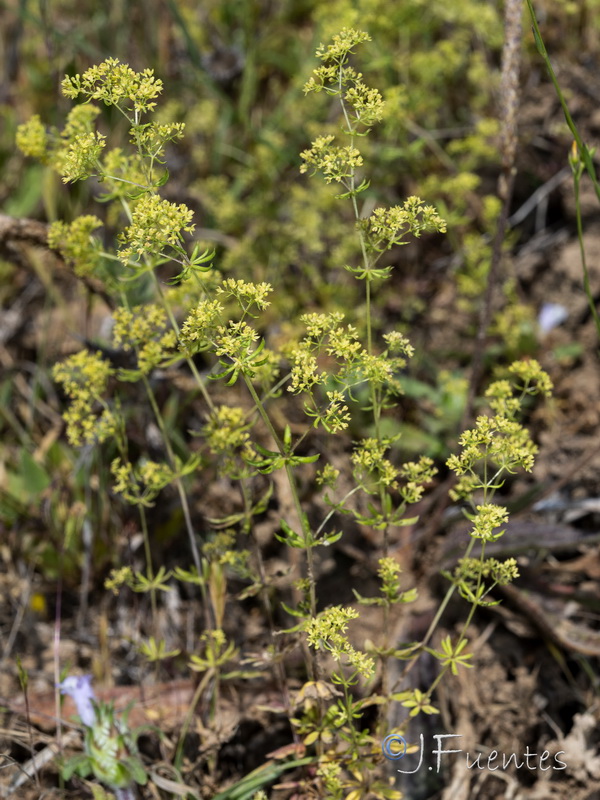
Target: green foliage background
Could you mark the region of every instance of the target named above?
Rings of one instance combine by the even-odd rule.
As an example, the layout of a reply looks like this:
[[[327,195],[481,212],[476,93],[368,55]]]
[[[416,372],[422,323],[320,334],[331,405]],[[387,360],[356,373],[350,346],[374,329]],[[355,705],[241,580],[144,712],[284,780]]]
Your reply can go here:
[[[444,0],[293,2],[157,0],[144,4],[112,2],[98,8],[71,2],[23,2],[2,11],[8,43],[3,53],[6,75],[0,106],[1,209],[10,216],[70,221],[83,214],[102,215],[109,240],[118,222],[97,201],[103,187],[93,180],[65,187],[52,169],[24,159],[14,147],[17,125],[35,114],[60,128],[70,106],[58,89],[63,78],[114,56],[136,70],[153,69],[165,86],[157,122],[186,124],[184,139],[170,143],[166,160],[170,175],[163,197],[194,209],[199,249],[216,247],[215,265],[225,277],[272,284],[274,305],[261,320],[261,333],[278,344],[301,336],[292,323],[302,312],[349,312],[362,338],[363,298],[359,284],[341,267],[357,262],[359,253],[349,206],[335,201],[340,188],[300,176],[300,154],[318,137],[340,132],[325,91],[305,101],[302,88],[314,66],[314,48],[344,27],[360,27],[373,37],[359,57],[385,101],[385,121],[360,145],[373,185],[359,196],[363,218],[379,205],[394,206],[414,194],[438,209],[448,224],[448,238],[432,237],[386,252],[380,266],[398,265],[387,291],[377,294],[373,333],[406,332],[417,347],[417,356],[401,383],[406,395],[399,418],[387,416],[375,433],[385,447],[401,433],[402,457],[422,455],[444,461],[465,405],[466,379],[472,345],[456,347],[461,335],[471,343],[491,258],[491,242],[500,208],[495,189],[499,169],[497,86],[503,35],[502,8],[487,0]],[[10,376],[0,381],[2,484],[0,488],[0,521],[8,534],[4,562],[21,558],[47,580],[75,587],[92,548],[97,577],[120,564],[127,537],[122,530],[132,518],[108,486],[111,460],[118,485],[136,481],[108,448],[70,448],[59,434],[49,439],[43,403],[57,410],[61,401],[48,375],[54,360],[80,345],[51,341],[46,349],[18,354],[29,368],[29,410],[10,411],[17,398]],[[163,437],[172,443],[181,479],[206,466],[193,485],[194,495],[223,475],[191,451],[188,420],[195,415],[193,391],[175,391],[166,381],[156,391],[164,423]],[[534,310],[518,299],[513,278],[507,273],[502,280],[503,303],[491,329],[495,336],[493,360],[500,364],[537,351]],[[171,480],[152,459],[148,420],[134,386],[123,389],[123,406],[133,458],[144,457],[154,483],[148,506]],[[443,284],[450,286],[455,300],[452,345],[431,351],[431,331],[418,328],[426,316],[427,298]],[[205,552],[218,554],[206,574],[177,576],[218,596],[222,616],[227,588],[217,549],[243,560],[247,552],[230,546],[236,535],[229,529],[222,535],[211,529]],[[153,545],[164,551],[181,535],[181,511],[172,504],[152,518]],[[546,2],[545,13],[588,31],[596,1],[585,4]],[[9,307],[23,291],[16,264],[0,261],[2,303]],[[112,107],[102,109],[99,128],[111,136],[111,146],[126,145],[129,132]],[[223,518],[242,529],[268,508],[271,487],[242,513]],[[36,276],[48,291],[42,304],[62,310],[59,288],[41,265]],[[235,651],[206,638],[203,664],[226,662]],[[163,591],[163,563],[147,585],[130,585],[135,592],[153,591]],[[270,474],[279,455],[263,448],[258,473]],[[165,653],[152,637],[144,655],[157,662],[180,652]],[[447,638],[443,663],[454,670],[462,657]],[[355,439],[372,433],[359,411],[349,435]],[[290,401],[280,425],[287,438],[297,417]],[[132,305],[146,301],[143,283],[126,298]],[[279,540],[294,547],[294,532],[283,524]],[[241,414],[239,448],[246,442],[242,407],[231,409]],[[314,461],[318,456],[299,454],[293,466]],[[106,371],[99,396],[115,373]],[[390,587],[398,576],[387,562]],[[375,512],[358,520],[374,526]],[[475,594],[465,578],[462,596]],[[214,416],[216,433],[228,428]],[[113,591],[123,582],[113,570]],[[246,593],[264,591],[257,581]],[[488,523],[493,528],[504,522],[504,516]],[[347,691],[348,716],[353,704]]]
[[[427,332],[419,328],[429,286],[447,281],[457,289],[458,326],[469,339],[475,330],[477,302],[484,286],[490,257],[489,236],[499,210],[494,190],[497,171],[497,82],[503,33],[501,6],[488,0],[406,0],[400,4],[388,0],[274,1],[154,0],[146,4],[113,2],[90,6],[69,0],[51,2],[24,0],[3,7],[0,20],[7,34],[3,58],[5,74],[0,102],[0,209],[11,216],[69,220],[83,213],[103,214],[94,198],[98,187],[87,181],[66,188],[52,170],[22,157],[13,144],[17,125],[36,113],[47,123],[61,125],[69,106],[59,89],[61,79],[113,55],[137,70],[153,68],[166,89],[160,108],[161,121],[185,121],[185,137],[168,152],[168,200],[187,203],[196,213],[197,233],[207,246],[217,248],[216,264],[221,272],[274,285],[275,318],[289,320],[300,310],[361,310],[356,281],[339,267],[356,259],[356,238],[347,235],[352,222],[348,209],[334,200],[335,188],[299,175],[299,154],[317,136],[337,131],[326,95],[313,96],[309,111],[301,89],[312,68],[315,47],[345,25],[357,25],[370,32],[372,40],[362,55],[372,85],[380,90],[386,103],[386,119],[362,145],[375,188],[361,195],[363,214],[379,203],[391,205],[414,193],[438,208],[448,222],[448,237],[393,251],[386,257],[402,266],[380,302],[378,318],[384,330],[389,319],[406,329],[417,347],[419,369],[406,377],[405,392],[421,408],[418,419],[403,422],[404,446],[412,452],[443,453],[442,436],[449,430],[455,434],[465,389],[462,368],[469,363],[469,351],[426,353]],[[33,423],[23,431],[5,414],[2,421],[4,461],[8,469],[8,521],[23,499],[38,499],[65,467],[60,442],[41,461],[30,456],[48,428],[33,412]],[[504,284],[507,312],[496,321],[497,351],[511,358],[532,350],[533,310],[518,303],[510,276]],[[578,30],[592,47],[597,30],[596,0],[581,3],[547,0],[539,5],[551,31],[553,20],[572,34],[553,45],[573,48]],[[7,308],[18,295],[13,265],[2,262],[2,301]],[[56,357],[56,351],[33,354],[41,373],[33,383],[34,397],[47,397],[42,376]],[[52,524],[58,531],[82,518],[72,506]],[[114,110],[105,109],[100,128],[115,129]],[[1,388],[7,408],[14,396],[9,380]],[[536,51],[527,38],[525,76]],[[59,300],[48,276],[48,307]],[[166,405],[174,421],[178,414],[177,400]],[[125,126],[113,134],[127,140]],[[285,338],[293,331],[270,331]],[[44,543],[51,561],[54,546]]]

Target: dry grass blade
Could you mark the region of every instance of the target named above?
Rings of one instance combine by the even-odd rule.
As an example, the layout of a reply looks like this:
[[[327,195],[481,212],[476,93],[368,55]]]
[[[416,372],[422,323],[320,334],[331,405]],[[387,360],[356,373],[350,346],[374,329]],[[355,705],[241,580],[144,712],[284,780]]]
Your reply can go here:
[[[22,765],[16,765],[18,771],[7,786],[0,786],[0,797],[9,797],[37,774],[43,767],[54,759],[60,751],[58,744],[54,741]],[[62,740],[63,747],[71,744],[77,741],[79,735],[76,731],[71,731],[64,736]]]

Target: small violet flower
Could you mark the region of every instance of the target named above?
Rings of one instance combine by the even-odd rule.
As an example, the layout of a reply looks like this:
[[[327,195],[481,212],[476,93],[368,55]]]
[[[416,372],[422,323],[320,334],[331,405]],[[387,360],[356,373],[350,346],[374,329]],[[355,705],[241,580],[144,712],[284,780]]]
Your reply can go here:
[[[95,696],[91,683],[92,679],[92,675],[84,675],[82,676],[69,676],[62,681],[58,686],[60,690],[61,694],[71,696],[75,703],[80,718],[83,724],[91,728],[96,721],[96,712],[93,703]]]
[[[563,305],[556,303],[544,303],[538,315],[538,325],[541,333],[546,334],[550,331],[564,322],[568,318],[569,314],[568,310]]]

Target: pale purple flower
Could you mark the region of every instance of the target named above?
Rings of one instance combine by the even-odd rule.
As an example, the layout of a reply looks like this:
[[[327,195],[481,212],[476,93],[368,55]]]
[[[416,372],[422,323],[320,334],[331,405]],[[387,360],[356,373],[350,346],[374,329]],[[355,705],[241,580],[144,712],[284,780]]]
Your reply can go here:
[[[538,316],[538,325],[541,333],[546,334],[550,331],[564,322],[568,318],[569,313],[565,306],[557,303],[549,303],[543,303]]]
[[[96,713],[92,702],[95,698],[94,692],[91,684],[92,676],[88,674],[80,676],[69,676],[62,681],[58,686],[62,694],[71,696],[75,703],[80,718],[83,724],[91,728],[96,721]]]

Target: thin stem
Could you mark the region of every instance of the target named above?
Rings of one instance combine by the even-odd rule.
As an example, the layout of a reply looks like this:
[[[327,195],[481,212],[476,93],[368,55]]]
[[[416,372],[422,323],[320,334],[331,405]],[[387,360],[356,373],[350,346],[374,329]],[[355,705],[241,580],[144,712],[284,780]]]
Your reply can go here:
[[[198,575],[201,575],[202,569],[200,555],[198,548],[188,500],[181,476],[176,475],[174,480],[179,496],[193,559]],[[159,408],[153,391],[146,375],[142,375],[142,381],[146,390],[147,396],[162,435],[169,462],[173,470],[177,469],[174,455],[163,417]],[[214,616],[204,585],[200,584],[203,597],[203,604],[206,610],[207,628],[213,627]]]
[[[447,591],[441,603],[437,609],[436,613],[425,635],[419,643],[415,646],[415,650],[422,650],[429,642],[443,615],[447,606],[456,590],[456,585],[452,584]],[[413,658],[407,665],[392,688],[393,692],[399,684],[409,673],[413,668],[417,662],[418,658]],[[464,558],[468,558],[475,544],[475,539],[471,539],[465,553]]]
[[[338,673],[341,679],[344,695],[344,699],[347,721],[350,731],[354,752],[357,752],[358,748],[357,732],[353,716],[353,700],[348,687],[348,683],[352,680],[352,676],[348,682],[345,677],[341,662],[338,659]]]
[[[161,285],[154,271],[152,271],[152,277],[163,307],[168,317],[173,330],[179,336],[180,330],[170,305],[165,295]],[[209,409],[214,412],[214,405],[210,396],[193,360],[190,356],[186,356],[185,359],[194,377],[202,395]]]
[[[367,341],[367,352],[370,357],[373,353],[373,332],[371,282],[369,271],[372,265],[367,252],[365,237],[359,226],[358,233],[365,274],[365,294]],[[376,441],[381,442],[381,397],[378,389],[372,381],[369,386]],[[382,695],[386,699],[380,710],[380,722],[384,724],[389,693],[389,680],[388,659],[387,655],[380,655],[381,671]],[[354,145],[355,131],[350,121],[344,100],[342,88],[343,65],[340,64],[338,88],[342,111],[350,138],[350,146]],[[356,179],[355,167],[351,167],[349,190],[356,222],[360,223],[360,215],[355,193]],[[388,650],[390,645],[389,634],[389,608],[386,604],[383,613],[383,649]],[[383,558],[387,557],[389,553],[389,525],[386,524],[383,530]],[[385,489],[380,483],[378,490],[381,510],[385,509]]]
[[[371,281],[367,276],[365,283],[366,320],[367,328],[367,351],[370,356],[372,353],[372,326],[371,303]],[[374,417],[376,417],[375,406],[373,401],[373,411]],[[378,418],[376,420],[376,428],[377,426]],[[373,388],[372,390],[372,396],[373,394]]]
[[[152,191],[153,187],[151,186],[145,186],[141,184],[122,178],[104,173],[100,176],[105,179],[111,180],[128,184],[136,187],[141,189],[145,191]]]
[[[578,164],[573,169],[574,191],[575,198],[576,216],[577,232],[580,251],[580,255],[583,271],[583,278],[584,288],[590,309],[596,328],[599,339],[600,337],[600,318],[597,311],[595,301],[592,293],[585,251],[583,235],[583,228],[580,198],[580,170]]]
[[[455,649],[455,653],[459,645],[463,640],[472,620],[479,603],[473,602],[470,608],[469,613],[460,634]],[[451,669],[451,664],[447,663],[441,670],[426,693],[430,698],[437,686],[441,681],[449,669]],[[481,584],[481,573],[478,578],[476,594]],[[483,559],[483,547],[481,559]]]
[[[154,572],[151,551],[149,534],[145,510],[143,504],[138,505],[143,538],[146,563],[146,568],[150,581],[154,580]],[[157,607],[156,588],[152,587],[150,591],[151,599],[152,614],[155,631],[155,637],[158,638],[158,622]]]
[[[210,680],[213,676],[213,670],[208,670],[203,676],[195,692],[187,712],[180,732],[174,760],[174,765],[177,770],[181,768],[183,757],[183,749],[186,736],[194,716],[195,710],[203,693],[207,687]]]
[[[267,621],[271,645],[275,656],[274,667],[275,675],[284,703],[288,717],[291,717],[291,704],[287,684],[285,669],[283,664],[277,657],[277,638],[275,634],[275,625],[273,611],[262,553],[260,545],[251,526],[251,510],[252,506],[250,494],[245,479],[241,478],[239,482],[248,528],[251,532],[261,589],[261,597]]]
[[[533,6],[532,0],[526,0],[531,17],[535,42],[538,50],[546,66],[550,78],[554,87],[562,109],[568,127],[571,132],[576,143],[586,169],[593,183],[595,192],[598,199],[600,202],[600,185],[597,178],[592,156],[589,150],[583,141],[577,127],[574,122],[570,114],[566,101],[555,73],[542,38],[538,23]]]
[[[290,378],[290,373],[288,372],[273,386],[261,397],[261,403],[264,403],[273,396],[287,383]]]
[[[280,454],[285,457],[286,453],[285,448],[270,419],[248,375],[243,375],[244,381],[259,413],[267,429],[271,435]],[[293,470],[286,459],[285,470],[294,505],[305,541],[309,541],[310,533],[308,522],[301,505],[298,488]],[[306,571],[309,588],[309,604],[311,617],[315,617],[317,613],[316,590],[313,549],[310,545],[304,548],[306,563]],[[310,659],[315,677],[319,675],[318,663],[316,657],[311,654]]]
[[[338,509],[339,507],[343,506],[348,499],[358,491],[360,490],[361,486],[356,486],[351,490],[349,491],[335,507],[331,509],[322,522],[316,531],[314,536],[318,537],[323,530],[325,526],[330,519]]]
[[[176,475],[174,480],[179,496],[193,560],[198,576],[202,571],[202,566],[188,500],[181,477]],[[165,423],[154,393],[146,375],[142,374],[142,381],[151,407],[160,430],[171,468],[176,471],[176,462]],[[176,333],[178,333],[178,327],[155,273],[151,270],[152,275],[164,308]],[[210,629],[212,618],[212,610],[206,592],[205,587],[201,585],[207,625]],[[123,306],[129,309],[129,305],[126,295],[122,293]],[[200,387],[206,391],[201,380]],[[125,210],[129,211],[128,207],[125,203]]]

